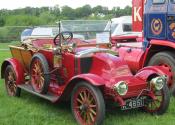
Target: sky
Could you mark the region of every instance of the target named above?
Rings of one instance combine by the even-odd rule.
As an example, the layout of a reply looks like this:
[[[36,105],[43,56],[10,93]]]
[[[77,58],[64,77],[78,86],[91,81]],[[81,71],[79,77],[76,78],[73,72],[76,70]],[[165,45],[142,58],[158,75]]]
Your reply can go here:
[[[10,10],[19,8],[23,8],[28,6],[33,7],[41,7],[45,6],[46,8],[46,6],[53,7],[55,5],[59,5],[60,7],[66,5],[71,7],[74,8],[80,7],[86,4],[92,5],[90,6],[93,7],[99,5],[109,7],[107,8],[112,9],[112,7],[114,7],[121,6],[119,7],[123,8],[128,5],[132,6],[131,5],[131,0],[0,0],[0,9],[10,9]]]

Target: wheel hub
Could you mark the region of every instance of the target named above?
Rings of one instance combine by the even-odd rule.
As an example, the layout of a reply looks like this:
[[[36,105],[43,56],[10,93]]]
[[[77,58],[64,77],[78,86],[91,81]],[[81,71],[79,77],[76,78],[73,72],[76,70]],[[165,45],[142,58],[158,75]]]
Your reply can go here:
[[[8,81],[8,85],[11,86],[13,86],[13,81]]]
[[[83,111],[87,111],[88,109],[88,104],[83,104],[80,106],[80,110]]]

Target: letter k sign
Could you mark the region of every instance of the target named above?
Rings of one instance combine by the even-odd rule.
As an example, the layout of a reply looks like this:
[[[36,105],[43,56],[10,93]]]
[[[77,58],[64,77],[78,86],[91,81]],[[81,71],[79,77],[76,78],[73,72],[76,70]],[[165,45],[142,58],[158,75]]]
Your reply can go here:
[[[142,19],[139,12],[140,12],[141,8],[141,7],[136,8],[138,7],[134,7],[134,19],[135,23],[137,20],[141,22],[142,20]]]

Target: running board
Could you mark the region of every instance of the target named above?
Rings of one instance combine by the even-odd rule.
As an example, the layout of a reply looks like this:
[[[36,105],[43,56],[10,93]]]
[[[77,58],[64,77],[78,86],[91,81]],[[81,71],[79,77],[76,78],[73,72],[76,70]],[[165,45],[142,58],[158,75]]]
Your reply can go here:
[[[42,94],[35,92],[30,84],[21,84],[23,85],[18,85],[19,89],[20,87],[21,89],[26,91],[30,93],[45,99],[51,101],[52,102],[56,102],[59,98],[59,96],[56,96],[50,93],[44,94]]]

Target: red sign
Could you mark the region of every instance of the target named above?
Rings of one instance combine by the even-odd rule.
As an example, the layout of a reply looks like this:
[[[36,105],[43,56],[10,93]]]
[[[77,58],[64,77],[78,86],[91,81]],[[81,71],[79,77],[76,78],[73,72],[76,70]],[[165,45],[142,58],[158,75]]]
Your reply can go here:
[[[143,17],[144,3],[146,0],[132,0],[132,7],[133,5],[132,10],[132,19],[133,23],[132,21],[133,25],[133,31],[140,32],[143,30]]]

